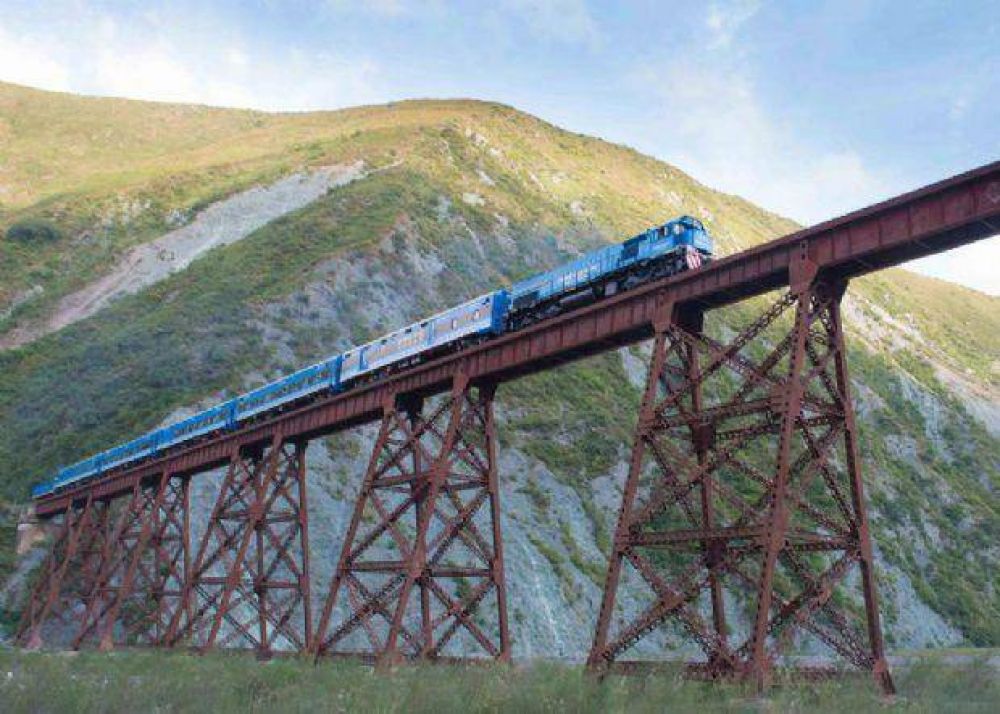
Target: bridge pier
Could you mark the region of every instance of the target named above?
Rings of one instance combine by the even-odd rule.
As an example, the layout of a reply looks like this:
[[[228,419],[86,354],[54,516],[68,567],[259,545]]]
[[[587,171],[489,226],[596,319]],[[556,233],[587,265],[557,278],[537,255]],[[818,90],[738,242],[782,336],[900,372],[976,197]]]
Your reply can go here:
[[[44,643],[43,629],[51,617],[67,628],[73,625],[74,611],[85,599],[95,581],[101,565],[101,556],[108,533],[110,520],[110,503],[106,500],[99,500],[88,494],[85,498],[70,505],[63,516],[63,522],[33,588],[17,634],[16,639],[30,649],[39,649]]]
[[[632,671],[647,663],[622,658],[636,643],[664,625],[698,646],[702,655],[685,665],[690,676],[750,680],[760,689],[769,685],[775,668],[809,677],[825,674],[817,668],[795,667],[789,652],[797,638],[872,673],[883,692],[894,691],[884,652],[873,574],[872,552],[857,451],[857,434],[849,388],[840,306],[846,283],[821,277],[805,253],[790,273],[791,289],[741,334],[725,345],[704,334],[702,314],[665,305],[657,323],[654,346],[589,664],[592,672]],[[648,608],[633,616],[616,607],[616,596],[625,577],[650,593]],[[865,614],[860,623],[834,596],[857,565]],[[726,622],[725,599],[739,603],[735,611],[752,612],[753,621],[740,631]]]
[[[489,658],[506,661],[510,658],[496,463],[496,436],[493,415],[494,385],[473,386],[461,372],[455,377],[450,395],[425,416],[422,400],[392,397],[384,406],[382,423],[317,630],[315,656],[355,655],[387,666],[403,658],[436,660],[448,657],[448,645],[461,646],[460,655],[474,650]],[[474,616],[486,610],[496,618],[489,626]]]
[[[162,634],[165,624],[176,608],[177,597],[184,582],[189,538],[188,477],[174,478],[170,472],[164,472],[148,481],[135,483],[131,495],[120,501],[116,522],[101,554],[101,566],[86,601],[86,609],[73,642],[74,649],[79,649],[87,640],[96,639],[100,650],[111,650],[116,643],[156,643]]]
[[[277,433],[268,445],[235,446],[194,562],[185,578],[161,643],[169,647],[186,642],[204,651],[213,647],[241,647],[255,650],[260,658],[270,657],[276,646],[305,651],[312,643],[312,621],[310,602],[308,523],[305,477],[305,443],[286,441]]]

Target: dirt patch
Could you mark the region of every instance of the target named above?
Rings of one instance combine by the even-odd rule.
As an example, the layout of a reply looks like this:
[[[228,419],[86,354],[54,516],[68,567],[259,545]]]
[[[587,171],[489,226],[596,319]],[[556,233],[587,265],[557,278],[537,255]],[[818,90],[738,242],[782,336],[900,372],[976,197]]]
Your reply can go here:
[[[63,298],[54,312],[44,321],[15,329],[0,338],[0,350],[21,346],[94,314],[122,295],[133,294],[185,268],[210,249],[239,241],[266,224],[317,199],[332,187],[343,185],[364,176],[364,164],[360,161],[353,164],[326,167],[310,173],[296,173],[267,186],[254,187],[211,205],[199,214],[188,224],[131,250],[104,276],[82,289]]]

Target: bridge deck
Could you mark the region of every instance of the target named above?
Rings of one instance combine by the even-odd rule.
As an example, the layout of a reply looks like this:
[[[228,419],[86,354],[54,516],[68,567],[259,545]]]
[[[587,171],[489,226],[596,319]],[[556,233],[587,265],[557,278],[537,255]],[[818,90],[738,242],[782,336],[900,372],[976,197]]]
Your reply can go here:
[[[714,262],[701,270],[674,276],[560,315],[521,331],[416,366],[374,383],[309,403],[232,432],[170,451],[159,458],[118,470],[76,489],[40,500],[36,506],[39,517],[51,517],[66,509],[72,502],[92,492],[95,499],[115,496],[128,491],[137,480],[147,479],[167,470],[176,474],[202,472],[227,463],[235,448],[269,441],[278,430],[287,439],[309,439],[381,418],[383,404],[395,394],[413,393],[426,396],[448,389],[456,372],[464,372],[470,379],[502,382],[651,337],[654,320],[665,304],[693,304],[707,311],[788,285],[790,266],[804,254],[825,274],[850,278],[975,241],[1000,232],[1000,162],[994,163]]]

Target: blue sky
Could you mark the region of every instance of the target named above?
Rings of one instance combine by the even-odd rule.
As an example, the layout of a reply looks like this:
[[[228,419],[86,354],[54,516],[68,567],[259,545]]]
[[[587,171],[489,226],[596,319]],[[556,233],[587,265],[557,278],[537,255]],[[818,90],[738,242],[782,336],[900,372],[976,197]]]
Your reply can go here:
[[[80,0],[0,0],[0,79],[52,89],[104,95],[289,110],[333,108],[411,97],[473,97],[502,101],[570,129],[621,142],[672,163],[711,186],[740,195],[804,223],[815,222],[1000,158],[1000,7],[995,0],[954,2],[837,0],[821,1],[598,2],[594,0],[494,0],[490,2],[302,0],[87,2]],[[1000,295],[1000,239],[996,238],[911,265],[914,269]]]

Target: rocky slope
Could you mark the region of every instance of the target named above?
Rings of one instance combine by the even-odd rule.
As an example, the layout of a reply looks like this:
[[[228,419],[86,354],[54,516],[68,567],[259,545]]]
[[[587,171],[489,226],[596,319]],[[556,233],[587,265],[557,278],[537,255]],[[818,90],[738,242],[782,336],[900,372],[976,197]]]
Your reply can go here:
[[[2,161],[0,340],[13,347],[0,354],[0,491],[12,502],[23,502],[29,485],[53,468],[316,358],[684,211],[704,218],[724,254],[788,233],[795,225],[733,196],[716,193],[672,167],[618,146],[566,132],[507,107],[479,102],[410,102],[331,113],[276,115],[71,97],[0,85],[0,157]],[[1000,519],[996,494],[1000,479],[1000,312],[997,299],[896,270],[855,282],[847,304],[856,395],[890,644],[901,648],[953,644],[1000,645]],[[621,351],[505,386],[499,392],[502,496],[515,652],[577,657],[588,647],[644,367],[642,347]],[[364,166],[358,177],[268,217],[269,222],[127,291],[42,337],[68,296],[105,284],[126,255],[219,212],[220,202],[301,172],[311,176],[337,166]],[[310,451],[314,587],[325,587],[364,466],[370,429],[317,442]],[[760,303],[726,310],[711,319],[710,329],[728,334],[752,318]],[[211,478],[198,485],[203,509],[210,496]]]

